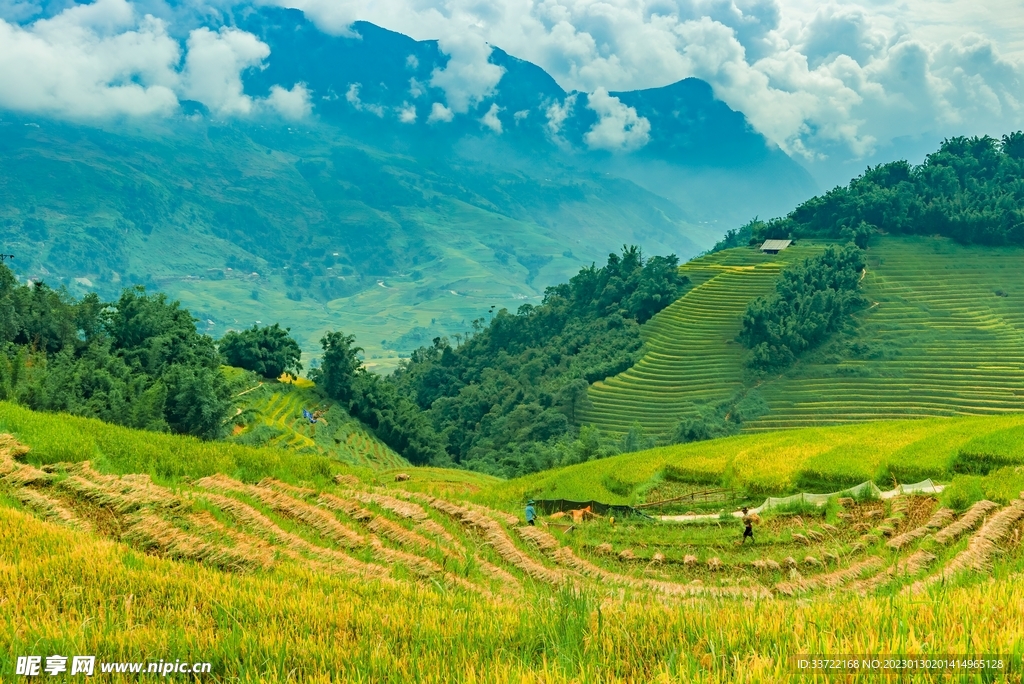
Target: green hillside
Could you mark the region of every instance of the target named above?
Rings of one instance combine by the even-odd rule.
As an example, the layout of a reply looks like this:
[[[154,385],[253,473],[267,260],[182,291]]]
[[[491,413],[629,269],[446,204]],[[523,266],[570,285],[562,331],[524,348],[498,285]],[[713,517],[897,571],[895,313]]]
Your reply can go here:
[[[772,412],[749,425],[751,429],[775,428],[909,417],[990,414],[1024,410],[1024,268],[1024,249],[963,246],[942,238],[882,238],[867,251],[867,274],[862,285],[871,307],[855,315],[856,330],[825,352],[808,359],[783,377],[767,381],[761,391]]]
[[[382,150],[326,124],[295,126],[168,122],[156,128],[83,128],[51,121],[25,122],[0,121],[0,238],[20,278],[40,279],[78,295],[93,291],[108,299],[136,282],[169,293],[202,320],[202,329],[215,336],[259,322],[288,326],[305,351],[316,355],[321,334],[342,324],[358,337],[371,363],[386,368],[435,336],[463,333],[491,304],[514,309],[627,241],[642,242],[647,249],[689,255],[714,239],[712,229],[690,223],[678,207],[626,181],[556,168],[534,170],[536,176],[497,165]]]
[[[407,467],[410,463],[383,443],[339,406],[316,390],[312,383],[302,378],[289,382],[263,380],[258,382],[253,378],[253,386],[238,392],[232,399],[235,408],[232,420],[234,428],[228,441],[249,445],[285,449],[301,454],[316,454],[336,459],[344,463],[378,469]],[[316,424],[311,424],[303,415],[303,410],[324,412]],[[227,369],[231,373],[241,374],[237,369]]]
[[[699,285],[642,327],[647,353],[632,369],[590,387],[592,407],[586,421],[609,433],[623,433],[636,421],[653,434],[665,436],[685,417],[695,415],[702,406],[754,391],[767,407],[767,413],[744,424],[744,429],[759,430],[912,417],[992,414],[1024,410],[1024,269],[1024,248],[964,246],[944,237],[875,237],[866,253],[867,268],[861,289],[870,306],[854,314],[849,328],[778,375],[757,377],[744,368],[745,349],[736,339],[747,303],[769,291],[782,268],[814,252],[824,243],[804,240],[775,257],[762,255],[753,247],[733,248],[686,263],[681,270]]]

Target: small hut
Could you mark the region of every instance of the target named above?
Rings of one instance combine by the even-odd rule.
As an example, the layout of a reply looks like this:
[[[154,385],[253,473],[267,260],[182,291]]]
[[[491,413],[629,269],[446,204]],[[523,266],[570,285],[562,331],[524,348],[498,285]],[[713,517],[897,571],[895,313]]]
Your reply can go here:
[[[791,245],[792,241],[790,240],[767,240],[760,246],[760,251],[767,254],[777,254]]]

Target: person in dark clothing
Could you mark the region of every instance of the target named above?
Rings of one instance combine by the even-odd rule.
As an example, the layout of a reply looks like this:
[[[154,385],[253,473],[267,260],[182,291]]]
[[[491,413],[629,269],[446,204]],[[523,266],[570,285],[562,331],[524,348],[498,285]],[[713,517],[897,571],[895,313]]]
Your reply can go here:
[[[744,506],[741,510],[743,514],[744,531],[743,534],[742,543],[745,543],[746,539],[749,537],[754,544],[755,542],[752,526],[754,517],[753,515],[748,514],[748,508]]]
[[[525,510],[526,523],[531,526],[535,525],[536,514],[534,506],[534,502],[531,498],[527,503]]]

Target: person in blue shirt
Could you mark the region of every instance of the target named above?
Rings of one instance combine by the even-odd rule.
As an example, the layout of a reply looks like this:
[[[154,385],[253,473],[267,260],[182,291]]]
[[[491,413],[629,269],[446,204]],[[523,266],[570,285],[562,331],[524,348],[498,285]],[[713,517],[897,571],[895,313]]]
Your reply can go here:
[[[531,498],[527,503],[525,510],[526,523],[531,526],[535,525],[536,514],[534,506],[534,502]]]

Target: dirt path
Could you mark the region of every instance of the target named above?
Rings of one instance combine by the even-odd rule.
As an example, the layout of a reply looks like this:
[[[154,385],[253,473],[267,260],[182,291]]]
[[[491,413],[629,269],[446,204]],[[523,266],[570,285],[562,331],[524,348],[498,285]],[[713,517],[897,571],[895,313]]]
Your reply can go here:
[[[252,388],[246,390],[236,395],[235,394],[235,398],[242,396],[248,393],[256,390],[262,387],[264,383],[260,382],[258,385]]]
[[[712,521],[721,518],[720,514],[694,514],[672,515],[663,515],[658,517],[661,521],[678,522],[684,522],[704,520]],[[735,518],[742,518],[744,514],[740,511],[736,511],[728,514]]]

